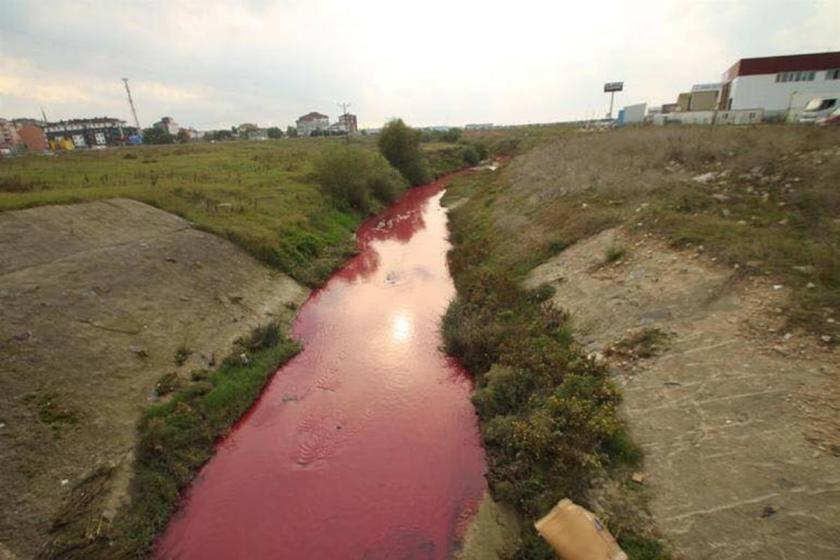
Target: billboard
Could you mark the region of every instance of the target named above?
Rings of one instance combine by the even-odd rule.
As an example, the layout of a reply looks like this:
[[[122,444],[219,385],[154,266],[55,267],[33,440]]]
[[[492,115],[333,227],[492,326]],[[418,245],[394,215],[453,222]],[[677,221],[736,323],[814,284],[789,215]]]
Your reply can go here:
[[[611,82],[604,85],[604,92],[619,92],[623,90],[623,82]]]

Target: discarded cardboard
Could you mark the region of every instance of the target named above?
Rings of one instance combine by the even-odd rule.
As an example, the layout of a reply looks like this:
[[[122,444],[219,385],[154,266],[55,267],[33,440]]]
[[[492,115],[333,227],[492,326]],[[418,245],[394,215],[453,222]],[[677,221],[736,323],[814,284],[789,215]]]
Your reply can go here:
[[[545,516],[535,523],[535,528],[563,560],[628,560],[627,556],[619,546],[607,528],[590,512],[568,499],[563,499]]]

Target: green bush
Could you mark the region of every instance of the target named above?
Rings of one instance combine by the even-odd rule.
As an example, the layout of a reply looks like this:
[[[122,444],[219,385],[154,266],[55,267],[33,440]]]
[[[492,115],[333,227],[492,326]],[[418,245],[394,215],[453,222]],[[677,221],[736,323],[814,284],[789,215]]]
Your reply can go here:
[[[177,140],[175,136],[161,129],[155,127],[143,129],[143,144],[173,144]]]
[[[379,135],[378,144],[379,150],[392,166],[398,170],[412,185],[416,186],[428,183],[431,177],[424,159],[420,150],[421,133],[405,124],[401,119],[393,119],[386,124]]]
[[[324,150],[315,162],[315,177],[324,190],[335,199],[363,213],[369,213],[379,204],[392,202],[404,188],[404,181],[396,171],[390,167],[383,157],[369,152],[358,146],[334,145]]]
[[[481,159],[478,152],[474,146],[469,145],[464,148],[463,154],[463,158],[466,163],[471,166],[475,166],[480,163]]]
[[[568,314],[552,305],[553,287],[545,285],[531,290],[523,289],[518,271],[527,272],[527,268],[501,258],[499,248],[501,241],[486,201],[492,196],[487,189],[476,192],[468,203],[451,212],[450,227],[453,246],[448,261],[458,291],[441,323],[445,351],[457,357],[476,377],[477,387],[472,399],[479,417],[488,464],[487,481],[495,498],[514,507],[526,519],[535,519],[546,513],[564,496],[585,504],[588,481],[611,467],[638,462],[640,453],[623,431],[617,412],[621,391],[610,381],[606,367],[589,359],[573,338]],[[517,558],[554,558],[545,543],[526,525]]]

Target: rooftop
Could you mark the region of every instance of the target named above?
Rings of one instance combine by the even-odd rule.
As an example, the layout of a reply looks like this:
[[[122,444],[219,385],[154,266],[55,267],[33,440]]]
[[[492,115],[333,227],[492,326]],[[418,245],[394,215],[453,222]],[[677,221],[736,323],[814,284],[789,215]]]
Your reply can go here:
[[[840,68],[840,51],[830,52],[814,53],[740,59],[723,74],[723,81],[727,82],[739,76],[744,76],[766,74],[773,74],[781,72],[825,70],[829,69]]]

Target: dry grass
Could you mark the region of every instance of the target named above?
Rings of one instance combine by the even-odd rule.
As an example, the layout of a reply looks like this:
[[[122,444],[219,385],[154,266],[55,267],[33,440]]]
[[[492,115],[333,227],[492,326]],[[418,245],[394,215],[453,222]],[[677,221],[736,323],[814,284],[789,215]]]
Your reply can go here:
[[[792,289],[793,294],[788,311],[791,322],[824,336],[840,337],[826,320],[840,316],[840,164],[840,130],[787,126],[765,126],[745,128],[640,128],[588,133],[558,129],[553,137],[512,161],[508,174],[510,187],[493,202],[496,226],[507,232],[505,248],[512,261],[520,251],[533,255],[527,261],[534,264],[573,243],[615,225],[626,224],[629,231],[655,231],[676,247],[695,250],[718,262],[752,273],[768,276]]]

